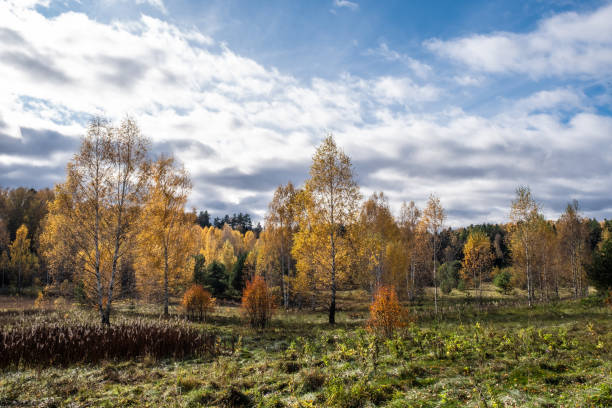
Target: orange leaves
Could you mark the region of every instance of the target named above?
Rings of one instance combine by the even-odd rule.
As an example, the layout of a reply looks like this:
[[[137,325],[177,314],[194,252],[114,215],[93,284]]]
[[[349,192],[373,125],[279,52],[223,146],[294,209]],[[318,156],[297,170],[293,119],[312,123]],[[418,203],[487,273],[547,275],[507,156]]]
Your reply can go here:
[[[368,330],[387,337],[391,337],[395,330],[405,326],[405,321],[404,319],[406,311],[399,303],[394,287],[390,286],[381,286],[374,295],[374,299],[370,307],[370,318],[367,324]]]
[[[212,297],[211,293],[204,289],[202,285],[194,284],[184,294],[181,304],[189,316],[195,317],[197,316],[205,321],[207,316],[215,307],[216,299]]]
[[[252,280],[247,282],[243,292],[242,303],[243,311],[249,322],[253,328],[263,329],[267,326],[276,307],[276,300],[262,276],[257,275]]]

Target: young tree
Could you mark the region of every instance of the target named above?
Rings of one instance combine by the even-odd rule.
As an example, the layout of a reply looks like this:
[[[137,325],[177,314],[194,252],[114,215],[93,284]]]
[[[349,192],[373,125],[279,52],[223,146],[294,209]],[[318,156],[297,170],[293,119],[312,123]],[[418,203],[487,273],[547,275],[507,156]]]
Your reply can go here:
[[[435,314],[437,315],[438,311],[437,302],[437,280],[436,275],[437,263],[437,259],[436,259],[440,244],[439,239],[439,235],[443,227],[444,222],[447,217],[438,197],[432,194],[429,198],[426,208],[423,211],[422,221],[425,228],[432,236],[433,269],[434,299],[434,304]]]
[[[585,275],[584,267],[588,246],[587,242],[588,234],[587,226],[584,220],[580,215],[578,202],[575,199],[572,203],[568,203],[565,211],[561,216],[558,222],[558,228],[560,249],[563,261],[567,266],[571,274],[571,280],[573,287],[573,295],[576,299],[581,295],[586,292]]]
[[[419,284],[417,277],[418,240],[419,236],[418,227],[421,215],[420,211],[413,201],[409,203],[403,202],[400,211],[399,221],[400,237],[406,251],[409,261],[408,266],[405,271],[406,286],[408,297],[411,302],[415,300],[416,294],[417,284]]]
[[[140,282],[140,286],[152,284],[163,287],[164,315],[168,316],[169,298],[169,281],[187,281],[186,268],[189,257],[193,252],[195,246],[193,241],[191,228],[194,222],[191,214],[185,212],[184,208],[192,185],[189,176],[183,167],[178,165],[173,157],[163,156],[153,163],[149,171],[150,183],[145,204],[141,213],[137,242],[138,246],[137,269],[137,278]]]
[[[536,249],[537,256],[534,263],[537,267],[537,277],[541,301],[550,299],[550,295],[551,289],[558,298],[558,287],[557,260],[559,252],[558,248],[558,239],[552,222],[545,220],[542,215],[538,221],[538,235]]]
[[[296,191],[292,183],[288,182],[286,186],[281,185],[276,190],[273,198],[268,207],[268,214],[266,218],[266,228],[274,244],[270,247],[274,248],[280,267],[280,274],[281,289],[283,296],[283,303],[286,310],[289,305],[289,288],[286,277],[290,276],[290,272],[292,264],[291,253],[291,248],[293,244],[293,235],[297,227],[297,220],[294,203]]]
[[[229,283],[232,288],[240,293],[243,289],[245,284],[245,265],[247,260],[248,252],[244,252],[239,254],[236,261],[233,265],[229,278]]]
[[[522,186],[516,189],[516,198],[512,203],[510,218],[511,222],[509,228],[510,246],[515,268],[520,265],[524,268],[526,281],[529,307],[532,305],[534,295],[533,276],[533,272],[532,268],[536,257],[536,248],[538,233],[538,222],[540,218],[540,208],[533,198],[528,187]]]
[[[373,301],[370,306],[370,317],[368,321],[368,329],[381,335],[388,338],[392,336],[395,330],[404,326],[405,311],[401,306],[398,300],[394,287],[390,286],[380,286],[375,293]]]
[[[438,274],[439,276],[441,289],[444,294],[450,294],[454,288],[458,287],[461,278],[459,273],[461,266],[461,262],[457,261],[449,261],[440,265],[438,269]]]
[[[464,257],[462,264],[462,274],[464,279],[472,282],[473,289],[479,288],[479,303],[482,303],[482,280],[487,277],[487,273],[490,269],[493,262],[494,256],[491,250],[491,244],[489,238],[486,233],[480,230],[474,229],[470,233],[463,249]]]
[[[276,306],[276,301],[272,293],[268,287],[263,277],[257,275],[252,281],[248,281],[244,290],[242,300],[242,308],[252,328],[264,329],[269,323]]]
[[[396,224],[389,207],[388,201],[382,192],[378,194],[375,193],[367,200],[363,203],[359,217],[359,239],[361,252],[366,261],[367,268],[371,273],[367,280],[372,294],[383,284],[383,277],[386,261],[387,246],[399,237],[399,232]]]
[[[204,281],[205,286],[211,289],[212,293],[217,297],[222,296],[227,289],[228,285],[228,279],[227,272],[223,264],[215,260],[209,264],[206,271],[206,275]]]
[[[6,271],[9,267],[8,250],[10,243],[10,239],[8,230],[6,226],[6,222],[0,218],[0,270],[2,271],[2,275],[0,283],[0,287],[4,288],[5,282],[5,275]]]
[[[79,151],[68,165],[66,182],[56,186],[55,200],[49,204],[48,225],[53,227],[45,230],[48,242],[64,242],[65,247],[74,248],[75,264],[82,265],[82,280],[90,299],[96,302],[102,324],[110,324],[111,307],[116,288],[117,270],[120,260],[129,248],[143,198],[144,182],[143,172],[149,141],[142,136],[134,120],[126,118],[117,129],[104,119],[96,118],[91,121]],[[48,252],[47,256],[56,256],[55,252]]]
[[[194,284],[184,293],[181,303],[187,315],[194,318],[198,316],[200,320],[206,321],[209,313],[214,309],[216,301],[209,291],[205,290],[202,285]]]
[[[30,251],[30,239],[27,238],[28,230],[25,225],[21,225],[17,230],[15,239],[11,244],[9,248],[10,256],[10,263],[13,269],[16,270],[18,278],[17,283],[18,293],[21,293],[24,279],[28,277],[37,266],[38,262],[36,255]]]
[[[329,324],[335,324],[336,296],[339,272],[348,268],[349,262],[348,256],[349,246],[347,230],[355,224],[358,204],[361,197],[358,186],[354,179],[352,165],[350,159],[336,144],[331,135],[326,137],[315,153],[310,171],[310,178],[306,181],[304,206],[307,215],[301,219],[299,231],[296,235],[293,253],[298,262],[298,269],[302,268],[307,273],[314,272],[323,275],[323,279],[329,286],[331,293],[329,307]],[[305,257],[312,258],[304,262]]]

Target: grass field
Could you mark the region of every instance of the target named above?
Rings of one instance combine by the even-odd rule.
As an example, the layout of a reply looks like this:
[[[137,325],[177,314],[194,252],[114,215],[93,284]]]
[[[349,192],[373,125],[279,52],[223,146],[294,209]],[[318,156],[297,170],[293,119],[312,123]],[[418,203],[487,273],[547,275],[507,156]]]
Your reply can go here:
[[[232,350],[215,356],[206,355],[180,360],[154,358],[150,356],[125,361],[119,360],[55,367],[20,365],[0,371],[0,406],[132,406],[307,407],[320,406],[343,407],[445,407],[562,406],[567,407],[612,406],[612,312],[610,308],[589,302],[567,301],[530,308],[499,304],[481,308],[461,307],[456,296],[447,298],[444,317],[436,320],[430,315],[430,303],[414,307],[413,322],[391,339],[379,339],[365,330],[368,296],[362,293],[345,292],[340,294],[338,324],[332,327],[327,324],[325,312],[278,311],[268,331],[258,333],[246,327],[236,306],[219,306],[207,324],[187,323],[215,334],[224,340],[232,339]],[[75,305],[68,305],[60,310],[31,311],[32,300],[0,299],[0,322],[4,330],[45,322],[58,322],[68,325],[97,320],[96,314]],[[112,322],[157,321],[160,307],[119,303]]]

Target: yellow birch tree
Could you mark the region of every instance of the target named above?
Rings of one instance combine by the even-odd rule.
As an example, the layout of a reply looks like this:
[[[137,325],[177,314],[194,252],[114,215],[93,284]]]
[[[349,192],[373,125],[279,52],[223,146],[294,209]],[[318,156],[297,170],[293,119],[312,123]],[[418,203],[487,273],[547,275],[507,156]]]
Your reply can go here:
[[[437,263],[437,254],[440,244],[439,239],[439,235],[442,229],[446,216],[445,212],[438,197],[432,194],[429,198],[427,205],[423,211],[422,220],[423,225],[427,231],[431,234],[432,241],[433,265],[434,302],[434,306],[436,317],[438,313],[437,300],[437,279],[436,275]]]
[[[474,290],[479,289],[479,303],[482,302],[482,280],[488,277],[487,272],[490,271],[494,258],[491,248],[490,240],[486,233],[480,230],[472,230],[469,235],[463,249],[464,255],[461,272],[463,278],[468,281],[471,281]]]
[[[163,156],[153,163],[149,172],[151,185],[148,190],[147,199],[141,213],[139,233],[137,238],[138,246],[138,254],[136,263],[137,276],[141,289],[143,285],[161,283],[163,291],[164,315],[168,316],[169,298],[169,283],[183,280],[186,275],[186,267],[189,256],[193,253],[195,245],[192,235],[193,215],[185,212],[185,207],[191,187],[191,181],[185,169],[177,164],[174,158]]]
[[[329,134],[318,148],[314,156],[308,179],[305,186],[305,203],[306,216],[301,217],[300,228],[296,236],[292,252],[298,263],[298,269],[303,267],[305,271],[320,274],[330,290],[329,323],[335,325],[336,295],[338,287],[338,279],[342,273],[346,274],[350,265],[348,231],[356,223],[358,204],[361,198],[358,185],[354,179],[353,169],[350,159],[337,145],[333,137]]]

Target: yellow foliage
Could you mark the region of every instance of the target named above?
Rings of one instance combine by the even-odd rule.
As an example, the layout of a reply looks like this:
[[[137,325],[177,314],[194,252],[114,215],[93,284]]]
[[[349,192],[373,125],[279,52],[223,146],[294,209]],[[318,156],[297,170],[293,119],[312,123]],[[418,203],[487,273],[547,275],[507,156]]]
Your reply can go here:
[[[15,240],[9,245],[10,260],[11,266],[18,272],[18,288],[20,291],[24,281],[27,280],[38,266],[38,260],[35,254],[30,251],[30,244],[31,240],[27,237],[28,233],[28,229],[23,223],[17,230]]]
[[[372,303],[370,306],[370,317],[367,324],[368,330],[375,332],[386,337],[391,337],[396,329],[405,326],[406,311],[399,303],[394,287],[390,286],[381,286],[376,292]]]
[[[195,318],[196,316],[201,320],[206,321],[208,314],[214,310],[216,304],[216,300],[209,291],[205,290],[201,285],[194,284],[184,293],[181,304],[188,316]]]
[[[242,305],[243,311],[252,327],[262,329],[266,327],[269,323],[272,315],[276,306],[276,300],[274,296],[262,276],[255,276],[252,281],[247,281],[246,286],[243,292],[242,301]]]
[[[464,255],[461,272],[463,279],[471,282],[474,288],[480,287],[482,280],[487,278],[494,258],[491,248],[491,244],[488,236],[483,231],[477,230],[472,230],[469,235],[463,249]]]

